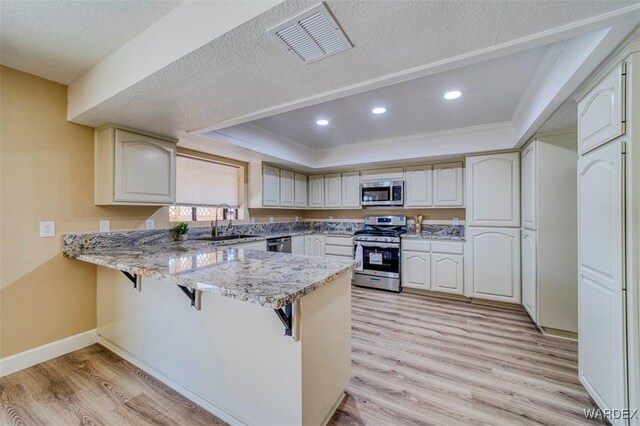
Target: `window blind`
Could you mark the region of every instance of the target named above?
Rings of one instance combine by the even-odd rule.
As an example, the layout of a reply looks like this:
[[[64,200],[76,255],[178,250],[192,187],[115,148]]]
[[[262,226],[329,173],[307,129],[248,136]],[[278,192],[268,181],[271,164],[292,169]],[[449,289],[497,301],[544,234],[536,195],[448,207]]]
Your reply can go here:
[[[240,168],[219,163],[182,156],[178,156],[176,166],[176,203],[181,205],[202,206],[215,206],[225,203],[237,208],[239,203]]]

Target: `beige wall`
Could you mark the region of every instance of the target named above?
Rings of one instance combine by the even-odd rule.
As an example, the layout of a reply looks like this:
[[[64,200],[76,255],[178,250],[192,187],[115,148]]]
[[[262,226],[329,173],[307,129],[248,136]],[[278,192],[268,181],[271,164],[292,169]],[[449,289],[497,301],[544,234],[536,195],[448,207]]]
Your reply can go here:
[[[96,320],[95,299],[96,271],[94,266],[65,258],[61,255],[63,233],[97,231],[101,219],[112,219],[112,229],[137,229],[158,209],[149,207],[96,207],[93,202],[93,129],[66,122],[67,90],[65,86],[5,67],[0,67],[0,255],[0,357],[4,357],[94,328]],[[39,220],[56,221],[56,238],[39,239]]]

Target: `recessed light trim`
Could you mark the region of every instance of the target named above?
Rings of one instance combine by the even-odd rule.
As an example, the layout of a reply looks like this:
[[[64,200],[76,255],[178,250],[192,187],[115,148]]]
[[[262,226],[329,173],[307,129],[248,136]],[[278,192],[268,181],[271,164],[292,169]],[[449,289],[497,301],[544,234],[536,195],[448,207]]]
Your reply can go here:
[[[448,91],[450,92],[446,92],[443,97],[448,100],[453,100],[458,98],[461,97],[462,93],[459,91]]]
[[[329,124],[329,121],[326,119],[320,119],[316,121],[316,124],[319,126],[325,126]]]
[[[371,110],[371,112],[374,114],[382,114],[386,112],[386,108],[382,107],[376,107]]]

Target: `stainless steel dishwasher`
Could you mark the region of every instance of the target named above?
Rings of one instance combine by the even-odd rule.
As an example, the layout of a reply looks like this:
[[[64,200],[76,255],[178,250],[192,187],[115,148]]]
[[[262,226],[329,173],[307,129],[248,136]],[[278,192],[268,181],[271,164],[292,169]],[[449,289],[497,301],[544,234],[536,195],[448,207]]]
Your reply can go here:
[[[292,249],[292,245],[291,236],[276,238],[271,238],[267,240],[267,251],[274,252],[291,253]]]

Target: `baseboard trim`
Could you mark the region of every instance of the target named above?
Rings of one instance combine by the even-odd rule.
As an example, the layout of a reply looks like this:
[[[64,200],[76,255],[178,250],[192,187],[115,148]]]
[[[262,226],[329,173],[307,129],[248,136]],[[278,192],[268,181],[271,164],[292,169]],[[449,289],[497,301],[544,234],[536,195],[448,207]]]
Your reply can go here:
[[[56,341],[13,355],[0,359],[0,378],[38,364],[97,343],[98,339],[97,333],[95,329],[81,333]]]
[[[539,329],[544,336],[562,339],[576,341],[578,340],[578,333],[570,331],[565,330],[542,326],[538,326]]]
[[[333,416],[342,402],[345,398],[347,394],[343,391],[339,396],[332,406],[329,412],[322,422],[320,426],[326,426],[331,420]]]
[[[143,361],[135,355],[125,349],[105,338],[98,336],[97,343],[149,374],[186,398],[197,404],[217,417],[231,425],[246,425],[246,422],[214,404],[194,393],[170,377]]]

